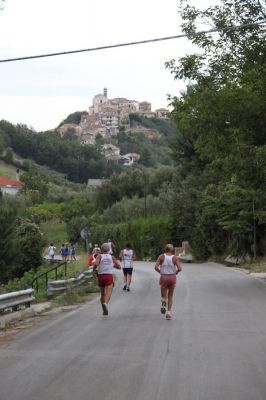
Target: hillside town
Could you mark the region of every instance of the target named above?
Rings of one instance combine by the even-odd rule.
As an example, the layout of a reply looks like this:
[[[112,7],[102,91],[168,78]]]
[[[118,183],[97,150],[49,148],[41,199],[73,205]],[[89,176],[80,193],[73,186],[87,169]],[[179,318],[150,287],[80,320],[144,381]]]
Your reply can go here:
[[[131,125],[129,115],[132,113],[138,113],[147,118],[155,117],[162,119],[168,119],[168,109],[162,108],[152,111],[151,103],[144,101],[141,102],[124,98],[119,98],[109,99],[107,93],[107,88],[104,88],[102,94],[95,95],[92,100],[92,104],[88,109],[88,113],[83,113],[79,124],[67,123],[56,129],[63,137],[67,132],[72,131],[79,139],[82,144],[87,145],[94,145],[98,135],[105,139],[110,139],[118,134],[120,126],[126,132],[141,132],[148,138],[152,139],[160,137],[159,132],[155,129],[146,128],[137,124]],[[138,160],[139,155],[134,153],[121,156],[119,148],[110,143],[102,146],[103,152],[106,158],[117,162],[123,165],[131,165]]]

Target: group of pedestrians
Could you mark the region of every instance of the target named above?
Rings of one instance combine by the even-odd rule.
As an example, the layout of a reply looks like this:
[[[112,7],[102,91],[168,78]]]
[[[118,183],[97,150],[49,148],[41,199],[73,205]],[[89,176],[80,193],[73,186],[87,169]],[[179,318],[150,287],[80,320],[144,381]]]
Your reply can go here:
[[[69,244],[68,242],[64,243],[63,243],[60,249],[60,254],[62,261],[66,262],[69,261],[76,261],[76,248],[74,243]],[[51,262],[55,259],[56,253],[56,248],[53,243],[50,243],[49,247],[48,248],[48,255],[49,259]]]
[[[125,248],[120,251],[119,257],[122,263],[114,257],[113,252],[114,247],[110,245],[111,241],[110,240],[102,245],[100,249],[98,245],[95,245],[91,256],[89,257],[88,262],[89,267],[93,265],[93,275],[98,278],[98,286],[100,287],[101,295],[100,300],[104,317],[108,315],[108,304],[110,300],[114,284],[113,272],[115,268],[123,271],[124,282],[123,291],[130,291],[133,269],[133,262],[135,259],[135,254],[130,244],[131,243],[126,243]],[[174,255],[174,248],[172,244],[167,244],[164,249],[164,253],[159,256],[157,260],[154,268],[160,275],[159,283],[161,290],[161,313],[166,315],[166,320],[172,320],[172,315],[173,297],[176,284],[176,275],[183,270],[178,257]]]

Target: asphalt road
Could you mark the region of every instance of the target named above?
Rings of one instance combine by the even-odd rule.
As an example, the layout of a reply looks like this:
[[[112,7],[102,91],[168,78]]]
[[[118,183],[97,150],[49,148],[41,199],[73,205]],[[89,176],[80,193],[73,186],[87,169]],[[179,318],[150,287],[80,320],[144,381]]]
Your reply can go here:
[[[153,264],[136,262],[131,293],[123,292],[120,274],[110,305],[110,316],[102,317],[98,298],[71,312],[61,314],[56,318],[21,334],[13,342],[0,346],[0,400],[266,400],[266,284],[243,273],[213,263],[203,264],[184,264],[184,270],[178,277],[174,308],[174,319],[168,322],[160,312],[159,277],[153,269]]]

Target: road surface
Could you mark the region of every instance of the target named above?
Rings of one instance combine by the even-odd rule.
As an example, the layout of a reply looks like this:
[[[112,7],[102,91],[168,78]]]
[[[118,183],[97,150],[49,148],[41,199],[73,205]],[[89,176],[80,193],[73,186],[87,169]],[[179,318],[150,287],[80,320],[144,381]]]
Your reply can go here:
[[[196,264],[184,264],[184,270],[178,277],[174,308],[174,320],[168,321],[160,313],[159,276],[153,269],[153,263],[136,262],[131,292],[122,291],[121,273],[110,304],[110,316],[102,317],[98,298],[68,313],[62,313],[57,318],[18,335],[15,341],[0,346],[0,400],[266,400],[266,284],[241,272],[214,263]]]

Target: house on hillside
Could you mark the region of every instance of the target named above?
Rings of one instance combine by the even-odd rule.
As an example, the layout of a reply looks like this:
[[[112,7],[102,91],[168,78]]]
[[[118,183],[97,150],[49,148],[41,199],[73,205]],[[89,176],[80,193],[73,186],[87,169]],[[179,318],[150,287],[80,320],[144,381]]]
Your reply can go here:
[[[82,133],[82,127],[76,124],[68,123],[61,126],[62,127],[57,128],[57,132],[59,133],[62,138],[66,133],[71,132],[79,138],[81,137]]]
[[[146,101],[142,101],[144,102],[139,102],[139,112],[142,113],[150,113],[151,111],[151,103],[150,103]]]
[[[169,119],[169,110],[164,108],[158,108],[160,109],[156,109],[155,112],[156,117],[162,119]]]
[[[0,176],[0,188],[3,194],[15,195],[22,189],[23,185],[20,181],[12,179],[2,176]]]
[[[121,156],[120,155],[120,148],[117,147],[111,144],[106,144],[102,146],[102,150],[104,154],[104,155],[107,160],[118,161]]]
[[[128,153],[120,157],[119,161],[118,159],[118,164],[125,166],[131,166],[135,163],[140,159],[140,155],[136,153]]]
[[[106,183],[107,179],[95,179],[89,178],[87,182],[88,186],[92,187],[96,188],[94,187],[98,187],[101,186],[105,181]]]

